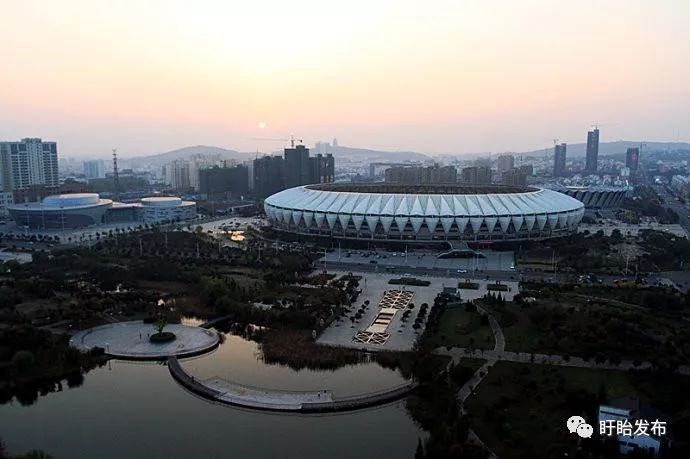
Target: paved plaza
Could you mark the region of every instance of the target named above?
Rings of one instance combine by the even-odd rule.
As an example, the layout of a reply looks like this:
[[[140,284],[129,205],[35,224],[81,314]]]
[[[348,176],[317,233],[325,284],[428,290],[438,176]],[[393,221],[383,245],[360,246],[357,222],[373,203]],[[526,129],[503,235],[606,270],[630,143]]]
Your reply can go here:
[[[174,333],[177,337],[173,341],[165,343],[153,343],[149,342],[149,336],[156,333],[152,324],[146,324],[141,321],[132,321],[105,325],[84,330],[77,333],[70,339],[70,344],[78,349],[87,351],[97,347],[104,349],[106,354],[116,357],[135,359],[162,359],[172,356],[182,357],[199,354],[212,349],[218,345],[219,339],[217,332],[198,327],[175,324],[166,325],[164,331]]]
[[[460,273],[456,278],[426,276],[421,279],[431,282],[429,286],[405,286],[388,284],[390,280],[401,276],[387,273],[352,273],[362,275],[359,285],[362,292],[345,317],[338,318],[325,330],[317,340],[318,344],[364,349],[369,351],[392,350],[411,350],[417,338],[422,332],[426,323],[426,317],[422,323],[422,327],[415,331],[412,326],[422,303],[426,303],[432,308],[435,297],[445,289],[455,289],[462,301],[478,299],[487,294],[487,286],[496,281],[472,280],[479,285],[479,289],[457,289],[458,282],[465,280]],[[519,290],[518,281],[501,281],[509,290],[499,292],[509,302]],[[412,302],[415,306],[406,322],[401,321],[405,307],[400,308],[402,303]],[[350,319],[367,299],[369,304],[361,318],[353,323]],[[347,273],[336,271],[328,271],[340,276]]]

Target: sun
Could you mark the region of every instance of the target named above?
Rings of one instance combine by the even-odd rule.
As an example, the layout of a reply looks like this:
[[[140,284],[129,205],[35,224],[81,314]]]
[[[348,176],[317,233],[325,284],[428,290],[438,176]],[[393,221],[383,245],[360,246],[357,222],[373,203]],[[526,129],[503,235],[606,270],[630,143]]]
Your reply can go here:
[[[264,129],[266,127],[266,123],[262,121],[259,121],[257,125],[259,129]]]

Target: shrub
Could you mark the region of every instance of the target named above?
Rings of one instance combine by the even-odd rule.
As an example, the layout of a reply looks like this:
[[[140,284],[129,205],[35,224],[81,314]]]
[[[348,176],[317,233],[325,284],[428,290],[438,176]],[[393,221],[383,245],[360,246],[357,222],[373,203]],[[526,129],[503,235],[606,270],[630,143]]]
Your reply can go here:
[[[176,335],[174,333],[170,332],[160,332],[158,333],[152,334],[149,339],[151,343],[163,343],[172,341],[176,339]]]
[[[467,281],[465,282],[459,282],[458,284],[458,288],[461,289],[468,289],[477,290],[479,289],[479,285],[480,284]]]

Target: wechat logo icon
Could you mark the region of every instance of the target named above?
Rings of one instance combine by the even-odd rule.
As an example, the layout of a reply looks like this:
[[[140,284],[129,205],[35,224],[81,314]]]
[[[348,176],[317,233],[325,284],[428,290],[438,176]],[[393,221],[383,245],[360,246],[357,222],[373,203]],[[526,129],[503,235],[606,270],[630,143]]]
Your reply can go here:
[[[570,433],[575,433],[581,438],[590,438],[593,433],[593,428],[590,424],[586,423],[585,419],[580,416],[571,416],[566,423],[567,428]]]

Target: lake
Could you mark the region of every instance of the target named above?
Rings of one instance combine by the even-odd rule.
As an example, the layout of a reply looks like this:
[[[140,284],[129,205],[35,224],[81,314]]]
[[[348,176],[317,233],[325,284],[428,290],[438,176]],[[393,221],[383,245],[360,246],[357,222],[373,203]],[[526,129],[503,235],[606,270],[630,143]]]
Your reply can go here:
[[[166,366],[156,363],[139,363],[114,360],[86,374],[82,386],[48,394],[30,406],[22,406],[16,401],[0,406],[0,436],[12,455],[38,448],[57,458],[184,458],[207,457],[268,458],[349,458],[380,457],[413,458],[418,438],[425,435],[408,415],[402,401],[381,407],[356,412],[314,416],[278,414],[246,410],[212,403],[187,392],[172,379]],[[227,334],[225,343],[209,355],[183,361],[184,368],[201,377],[220,376],[242,384],[282,389],[332,389],[337,395],[348,395],[380,389],[404,381],[398,373],[373,363],[344,367],[334,371],[293,370],[284,366],[268,365],[257,359],[257,343]]]

